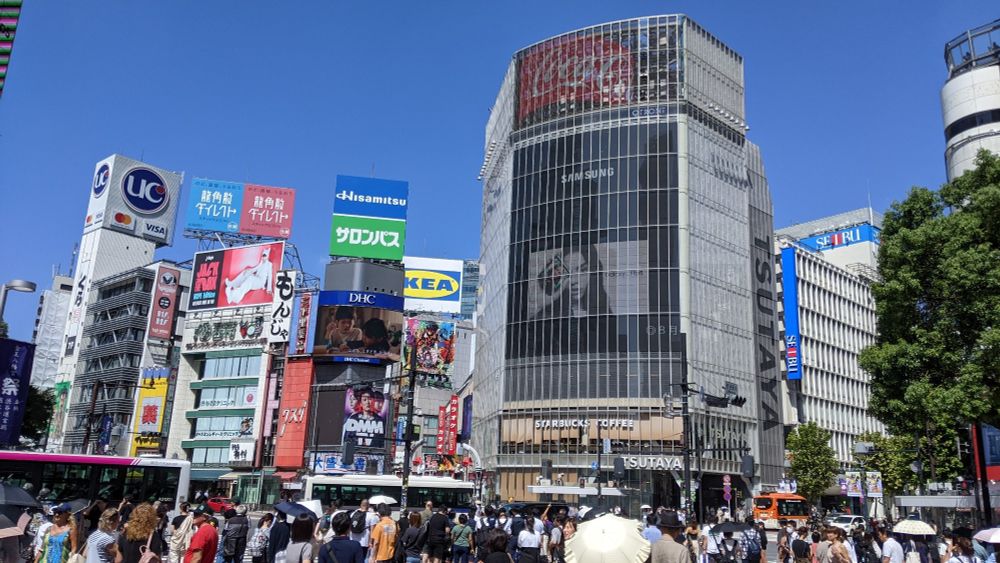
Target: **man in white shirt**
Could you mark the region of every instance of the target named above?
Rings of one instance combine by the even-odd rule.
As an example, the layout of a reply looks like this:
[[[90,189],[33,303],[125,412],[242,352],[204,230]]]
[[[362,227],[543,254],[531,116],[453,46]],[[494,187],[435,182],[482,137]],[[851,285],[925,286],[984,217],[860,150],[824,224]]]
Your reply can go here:
[[[708,524],[703,527],[701,531],[701,540],[702,548],[708,555],[710,560],[715,561],[719,559],[720,551],[718,542],[719,540],[718,536],[711,534],[712,529],[718,522],[718,518],[710,515],[708,519]]]
[[[882,563],[903,563],[904,559],[904,553],[902,545],[894,538],[890,536],[889,531],[885,528],[880,528],[879,533],[880,538],[883,542],[882,547]]]

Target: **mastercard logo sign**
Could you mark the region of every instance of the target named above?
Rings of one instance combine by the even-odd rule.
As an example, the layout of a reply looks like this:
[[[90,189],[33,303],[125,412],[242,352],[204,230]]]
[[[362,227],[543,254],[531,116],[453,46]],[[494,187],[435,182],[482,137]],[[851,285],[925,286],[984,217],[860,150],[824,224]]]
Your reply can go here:
[[[404,296],[409,298],[424,299],[457,300],[460,288],[460,274],[456,272],[448,272],[425,270],[407,270],[405,274],[404,291]]]

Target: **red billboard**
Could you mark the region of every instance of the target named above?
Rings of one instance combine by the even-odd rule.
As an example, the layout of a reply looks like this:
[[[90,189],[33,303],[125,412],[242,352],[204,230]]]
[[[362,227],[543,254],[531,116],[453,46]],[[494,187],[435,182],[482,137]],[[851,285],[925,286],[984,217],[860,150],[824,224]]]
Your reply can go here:
[[[276,276],[282,265],[284,245],[283,241],[195,253],[192,287],[188,310],[192,311],[271,304],[275,288]]]
[[[149,337],[169,341],[173,334],[173,330],[178,294],[180,273],[177,269],[161,265],[157,271],[152,303],[150,310],[149,328],[147,332]]]
[[[265,186],[248,183],[244,185],[242,211],[239,223],[239,229],[240,233],[286,239],[290,237],[294,212],[295,191],[290,188],[284,188]]]
[[[311,358],[288,358],[284,373],[275,444],[274,466],[285,469],[295,469],[303,467],[307,436],[310,396],[313,380],[313,363]]]
[[[629,100],[633,73],[633,65],[631,55],[627,47],[611,39],[598,36],[558,38],[531,48],[523,57],[520,64],[518,118],[519,123],[537,111],[557,103],[573,107],[576,103],[591,104],[595,107],[604,107],[624,103]]]

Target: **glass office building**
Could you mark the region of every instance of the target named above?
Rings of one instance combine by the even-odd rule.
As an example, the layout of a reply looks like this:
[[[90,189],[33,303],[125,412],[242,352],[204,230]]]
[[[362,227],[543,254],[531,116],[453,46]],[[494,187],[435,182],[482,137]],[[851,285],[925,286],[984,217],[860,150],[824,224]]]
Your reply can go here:
[[[563,34],[518,51],[509,66],[486,128],[485,159],[480,173],[484,191],[473,444],[482,449],[486,469],[496,471],[498,496],[533,499],[539,484],[572,485],[595,478],[598,449],[611,449],[602,456],[601,482],[612,480],[613,458],[624,458],[626,473],[614,489],[633,490],[623,502],[677,505],[685,425],[671,407],[679,401],[685,376],[693,392],[747,400],[743,406],[709,407],[696,395],[691,398],[690,446],[703,451],[692,467],[703,472],[698,493],[704,508],[724,504],[723,476],[731,474],[733,504],[780,479],[783,456],[770,198],[758,149],[746,140],[742,57],[684,15],[624,20]],[[742,457],[754,455],[754,476],[746,482],[739,479]]]

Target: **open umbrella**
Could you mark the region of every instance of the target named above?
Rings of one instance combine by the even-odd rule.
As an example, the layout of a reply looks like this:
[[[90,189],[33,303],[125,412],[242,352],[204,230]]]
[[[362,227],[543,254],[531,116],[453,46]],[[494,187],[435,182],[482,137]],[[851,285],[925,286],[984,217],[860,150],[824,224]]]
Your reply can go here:
[[[85,509],[91,505],[90,501],[86,499],[81,498],[79,499],[72,500],[65,503],[69,505],[71,513],[75,514]]]
[[[40,503],[29,493],[22,488],[7,484],[0,484],[0,505],[34,507],[39,507]]]
[[[318,515],[312,510],[300,504],[286,501],[275,505],[275,509],[282,512],[291,517],[297,517],[303,514],[315,519],[318,519]]]
[[[974,539],[984,543],[1000,544],[1000,527],[996,528],[983,529],[974,535]]]
[[[23,535],[24,531],[24,527],[18,527],[11,519],[4,515],[0,515],[0,539],[4,538],[17,537]]]
[[[899,534],[913,535],[922,536],[935,535],[934,529],[928,524],[919,520],[906,519],[901,521],[893,527],[893,532]]]
[[[725,533],[740,533],[751,528],[749,525],[744,523],[738,522],[728,521],[712,526],[710,533],[712,535],[721,535]]]
[[[565,556],[567,563],[642,563],[646,561],[651,551],[651,544],[641,535],[637,522],[613,515],[607,514],[595,519],[581,523],[576,533],[565,545]]]
[[[383,503],[389,505],[397,504],[397,500],[389,496],[383,495],[375,495],[369,499],[369,503],[374,506],[376,506]]]

